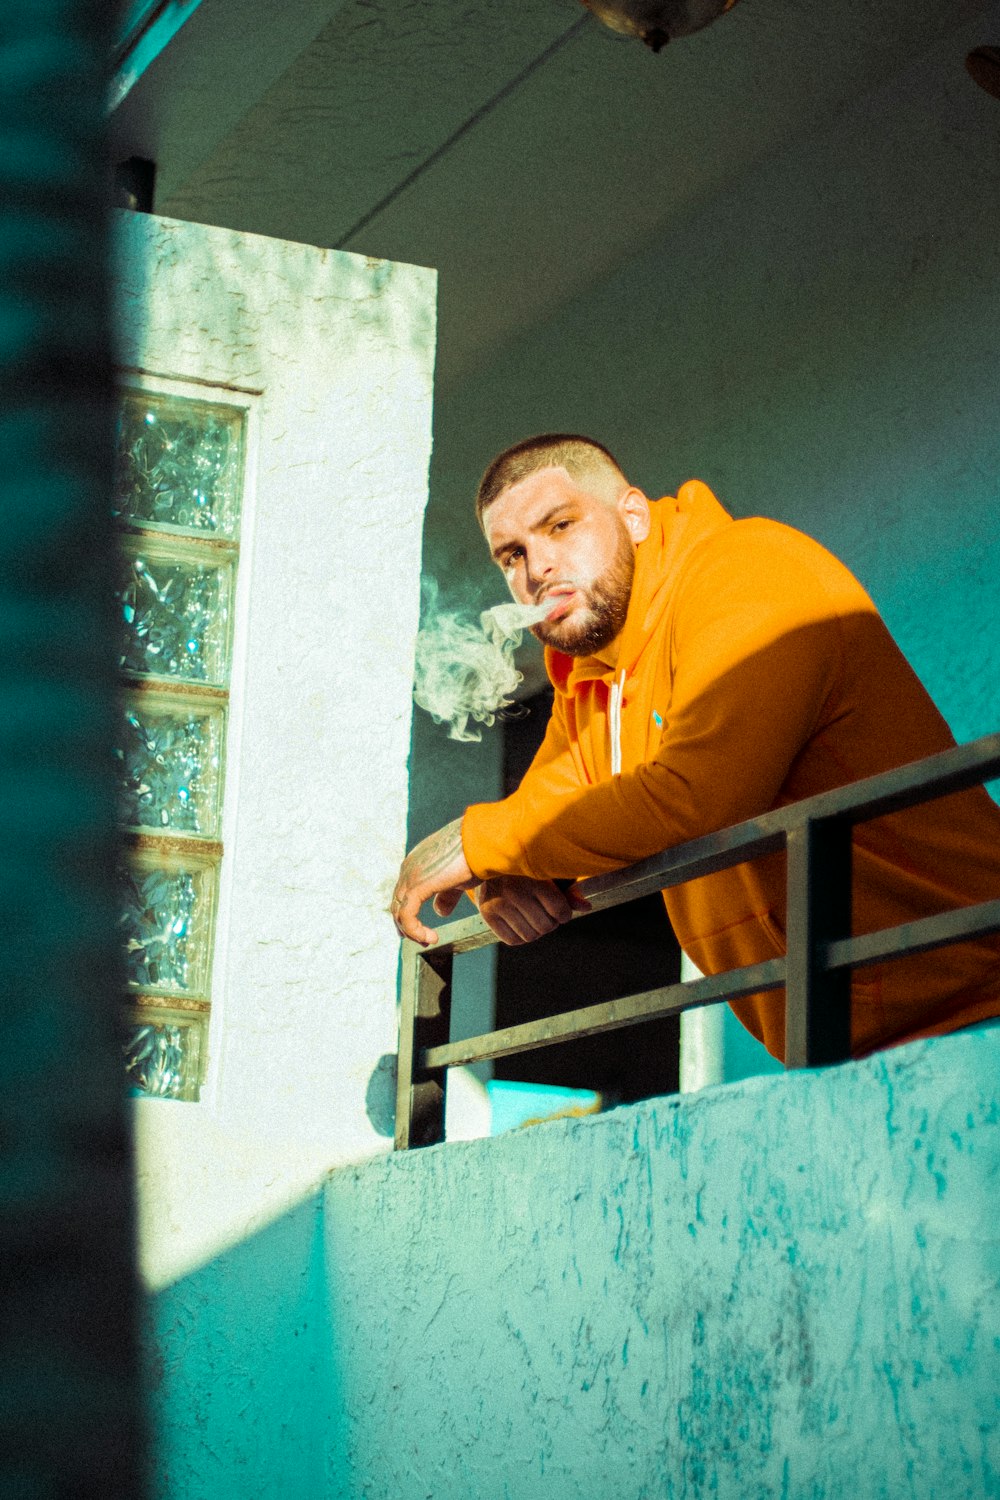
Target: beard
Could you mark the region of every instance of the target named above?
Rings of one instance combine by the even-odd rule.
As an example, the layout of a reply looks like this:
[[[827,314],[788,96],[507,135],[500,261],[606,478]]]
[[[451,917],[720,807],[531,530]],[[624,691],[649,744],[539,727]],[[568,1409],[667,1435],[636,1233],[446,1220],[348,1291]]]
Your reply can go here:
[[[545,645],[570,656],[583,657],[591,655],[609,645],[623,628],[627,614],[635,570],[635,554],[632,540],[623,524],[620,529],[615,556],[603,574],[586,587],[577,585],[584,604],[577,604],[567,618],[554,621],[544,620],[532,628],[532,634]]]

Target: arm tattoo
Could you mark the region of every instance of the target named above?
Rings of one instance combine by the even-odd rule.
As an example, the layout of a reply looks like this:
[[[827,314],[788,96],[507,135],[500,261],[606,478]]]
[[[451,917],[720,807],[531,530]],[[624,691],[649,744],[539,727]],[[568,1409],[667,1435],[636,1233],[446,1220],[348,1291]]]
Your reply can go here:
[[[431,879],[439,871],[452,861],[461,849],[461,818],[458,818],[423,841],[409,858],[416,858],[417,867],[415,872],[418,878]]]

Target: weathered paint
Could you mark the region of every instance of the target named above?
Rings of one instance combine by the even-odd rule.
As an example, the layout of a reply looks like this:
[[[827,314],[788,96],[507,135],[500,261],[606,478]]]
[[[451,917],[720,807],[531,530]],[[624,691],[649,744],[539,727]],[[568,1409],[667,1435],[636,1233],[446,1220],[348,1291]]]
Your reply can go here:
[[[838,1500],[853,1492],[872,1500],[977,1500],[1000,1493],[1000,1304],[999,1300],[1000,1028],[910,1046],[832,1071],[754,1079],[571,1121],[381,1159],[333,1173],[322,1196],[160,1295],[155,1304],[162,1426],[158,1495],[209,1500],[251,1485],[256,1498],[304,1494],[339,1500],[468,1500],[469,1495],[518,1500],[702,1500]]]

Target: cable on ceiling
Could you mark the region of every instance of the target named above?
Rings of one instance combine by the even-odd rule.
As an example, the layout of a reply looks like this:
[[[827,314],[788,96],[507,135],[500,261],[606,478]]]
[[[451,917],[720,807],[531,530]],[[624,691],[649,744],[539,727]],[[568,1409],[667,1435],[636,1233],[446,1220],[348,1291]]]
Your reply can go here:
[[[425,172],[435,164],[466,134],[478,124],[580,31],[593,21],[589,14],[585,14],[541,52],[518,74],[504,85],[499,91],[463,122],[461,126],[351,227],[334,245],[334,249],[345,249],[348,241],[369,224],[402,194]]]

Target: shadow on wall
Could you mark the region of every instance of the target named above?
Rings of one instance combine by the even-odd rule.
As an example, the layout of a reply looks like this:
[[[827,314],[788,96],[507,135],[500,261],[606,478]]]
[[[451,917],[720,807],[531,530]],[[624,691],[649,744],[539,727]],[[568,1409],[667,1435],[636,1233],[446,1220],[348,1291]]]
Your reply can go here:
[[[327,1492],[324,1473],[329,1417],[340,1405],[334,1334],[329,1314],[321,1192],[315,1193],[277,1221],[152,1297],[146,1306],[144,1336],[154,1432],[150,1494],[158,1500],[216,1500],[239,1493],[260,1500],[317,1497]]]

